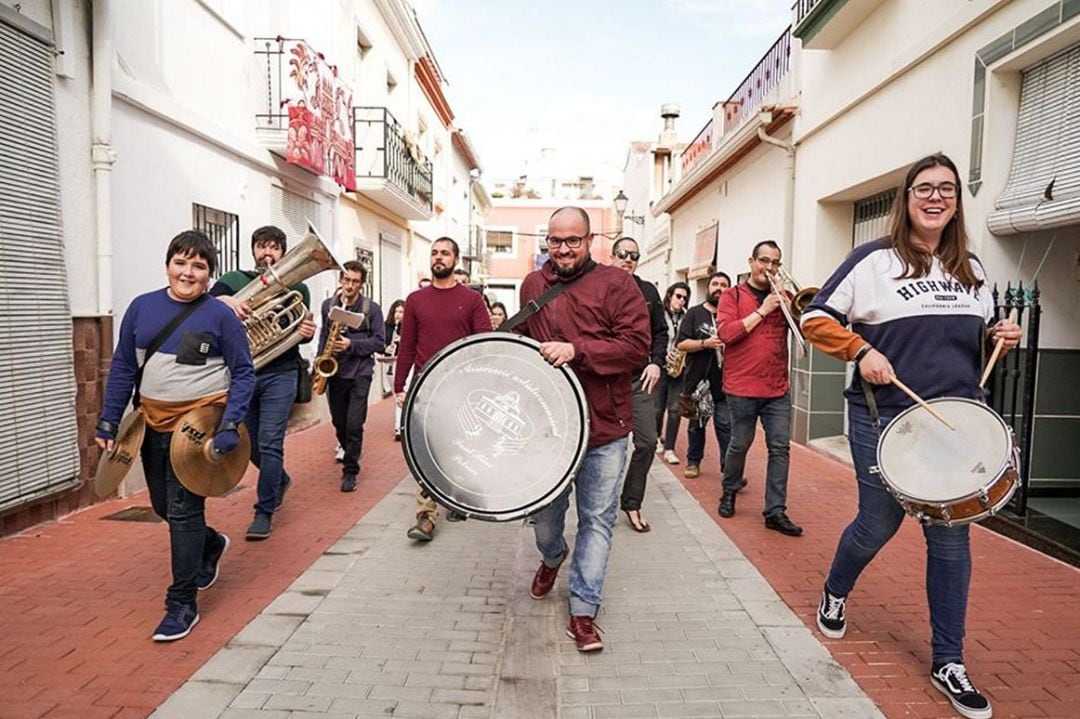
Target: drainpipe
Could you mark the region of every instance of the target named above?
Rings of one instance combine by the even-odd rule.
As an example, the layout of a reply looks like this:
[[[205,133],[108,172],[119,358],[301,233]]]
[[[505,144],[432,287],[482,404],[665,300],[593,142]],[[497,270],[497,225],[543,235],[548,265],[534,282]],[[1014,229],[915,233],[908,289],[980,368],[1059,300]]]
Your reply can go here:
[[[759,114],[760,125],[757,130],[757,135],[760,141],[776,147],[785,151],[787,157],[785,165],[786,175],[784,206],[784,232],[782,253],[785,258],[790,258],[792,253],[795,183],[795,150],[793,144],[778,139],[767,134],[765,126],[772,121],[772,111],[764,111]]]
[[[113,251],[111,233],[111,172],[115,157],[111,144],[111,77],[113,53],[110,0],[92,0],[92,44],[91,130],[92,134],[91,154],[95,193],[95,223],[97,286],[97,313],[101,320],[101,359],[103,371],[107,371],[107,364],[111,354],[112,338]]]

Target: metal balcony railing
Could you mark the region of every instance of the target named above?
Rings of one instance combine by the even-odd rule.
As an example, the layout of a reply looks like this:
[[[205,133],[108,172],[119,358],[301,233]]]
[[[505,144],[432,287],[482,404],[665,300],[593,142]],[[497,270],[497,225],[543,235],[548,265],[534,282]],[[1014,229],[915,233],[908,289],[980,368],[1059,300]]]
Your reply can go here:
[[[384,178],[409,195],[428,211],[432,210],[433,170],[432,163],[424,157],[418,146],[410,140],[392,114],[384,107],[354,107],[353,112],[356,158],[356,176],[358,180],[365,178]]]
[[[681,171],[683,178],[703,159],[708,156],[712,147],[713,121],[710,120],[681,154]]]
[[[255,54],[260,66],[263,70],[265,81],[265,94],[260,103],[260,112],[256,113],[257,128],[287,131],[289,123],[288,112],[286,106],[288,98],[283,97],[283,87],[288,85],[289,59],[290,51],[293,46],[307,43],[301,39],[277,37],[273,38],[255,38]]]
[[[791,35],[790,25],[774,43],[735,91],[724,104],[724,128],[725,134],[740,124],[755,111],[759,108],[765,95],[778,86],[781,80],[787,73],[790,67]]]
[[[793,6],[793,10],[795,18],[795,24],[796,26],[803,21],[822,0],[797,0]]]

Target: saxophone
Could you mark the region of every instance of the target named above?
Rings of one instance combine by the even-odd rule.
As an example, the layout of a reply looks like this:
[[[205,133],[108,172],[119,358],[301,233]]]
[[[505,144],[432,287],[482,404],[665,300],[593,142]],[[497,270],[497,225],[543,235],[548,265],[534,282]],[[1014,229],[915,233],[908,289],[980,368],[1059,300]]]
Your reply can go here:
[[[665,368],[667,373],[670,377],[675,378],[679,377],[683,372],[685,367],[687,352],[673,348],[667,353]]]
[[[326,343],[320,356],[315,359],[312,371],[313,375],[312,384],[312,389],[315,394],[321,395],[325,392],[329,378],[335,375],[338,370],[338,361],[333,357],[334,347],[341,335],[344,328],[344,323],[340,321],[333,321],[330,326]]]

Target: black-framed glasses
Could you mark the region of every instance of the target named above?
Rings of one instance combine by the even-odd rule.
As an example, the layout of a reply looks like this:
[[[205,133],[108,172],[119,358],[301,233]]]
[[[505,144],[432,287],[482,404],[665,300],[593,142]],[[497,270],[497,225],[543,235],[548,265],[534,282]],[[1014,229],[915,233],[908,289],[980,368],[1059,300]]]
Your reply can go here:
[[[686,301],[689,297],[685,294],[677,293],[672,295],[673,299],[676,299],[682,301]]]
[[[936,190],[942,199],[952,199],[957,197],[959,188],[957,184],[950,182],[944,182],[937,185],[929,183],[921,183],[908,188],[908,192],[918,199],[930,199]]]
[[[619,260],[630,260],[636,262],[640,259],[640,253],[636,251],[622,250],[617,250],[614,254]]]
[[[558,248],[560,246],[565,245],[571,249],[575,249],[581,246],[585,238],[580,236],[572,236],[561,238],[549,236],[545,238],[546,246],[550,249]]]

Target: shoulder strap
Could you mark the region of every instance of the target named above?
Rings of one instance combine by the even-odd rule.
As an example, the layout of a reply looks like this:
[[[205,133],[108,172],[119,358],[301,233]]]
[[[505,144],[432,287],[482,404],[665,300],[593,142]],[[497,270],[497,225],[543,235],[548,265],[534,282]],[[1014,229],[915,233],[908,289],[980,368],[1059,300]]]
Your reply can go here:
[[[143,371],[149,359],[171,336],[183,321],[209,298],[209,294],[205,293],[181,309],[177,313],[158,333],[152,340],[146,350],[143,361],[136,374],[133,406],[138,407],[140,403],[140,388]]]
[[[557,282],[539,297],[531,301],[517,313],[500,325],[497,331],[502,332],[509,332],[516,326],[528,319],[539,311],[546,304],[580,280],[596,267],[595,262],[582,272],[578,277],[566,282]]]

